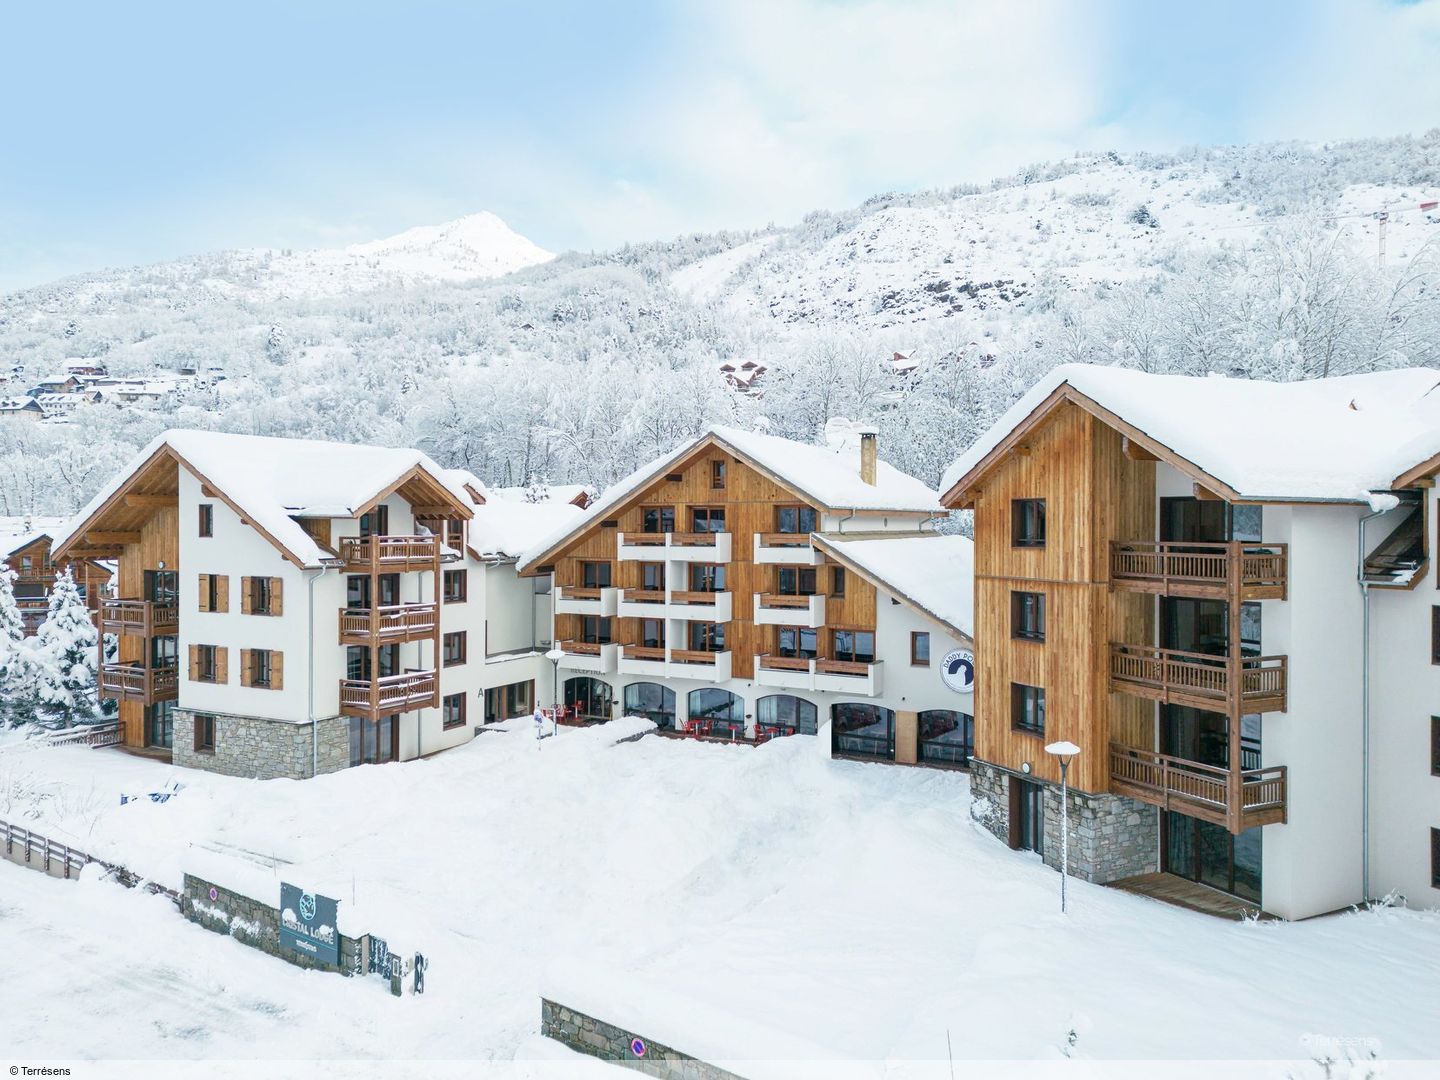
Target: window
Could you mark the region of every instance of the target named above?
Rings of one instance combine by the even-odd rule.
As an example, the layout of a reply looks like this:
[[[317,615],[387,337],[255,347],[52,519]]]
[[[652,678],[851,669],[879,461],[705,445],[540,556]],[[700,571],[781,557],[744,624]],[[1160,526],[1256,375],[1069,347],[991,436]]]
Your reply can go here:
[[[467,636],[465,631],[444,634],[442,640],[442,665],[448,667],[465,663],[467,651]]]
[[[691,591],[712,593],[724,591],[726,586],[726,569],[724,565],[700,564],[692,564],[690,576]]]
[[[745,733],[744,701],[739,696],[719,688],[709,687],[691,691],[687,698],[687,711],[690,725],[701,725],[710,735],[728,738],[743,738]]]
[[[213,504],[199,504],[198,511],[198,537],[207,538],[213,536]]]
[[[705,532],[718,533],[725,531],[725,507],[693,507],[691,511],[692,531],[699,533]]]
[[[198,610],[202,612],[210,612],[223,613],[228,612],[229,594],[228,575],[201,574],[198,578],[199,584]]]
[[[196,645],[196,668],[195,681],[212,683],[217,682],[218,668],[216,655],[217,650],[215,645]]]
[[[608,617],[587,615],[582,617],[582,642],[596,644],[607,644],[612,641],[611,630],[612,620]]]
[[[974,721],[971,715],[949,710],[930,710],[917,713],[917,737],[920,761],[941,764],[968,766],[973,749]]]
[[[869,664],[875,662],[875,635],[873,631],[838,630],[833,631],[833,659],[848,662]]]
[[[689,627],[689,643],[691,651],[719,652],[725,649],[725,624],[701,622],[690,622]]]
[[[928,666],[930,662],[930,636],[928,632],[911,632],[911,666]]]
[[[674,729],[676,716],[676,697],[674,691],[660,684],[643,682],[629,684],[624,688],[623,707],[626,716],[645,716],[662,729]]]
[[[247,577],[242,580],[243,595],[242,600],[242,610],[244,614],[278,616],[282,614],[282,603],[283,583],[281,579],[268,577]]]
[[[846,577],[844,568],[840,567],[833,567],[832,571],[830,596],[837,598],[843,598],[845,595]]]
[[[777,591],[779,595],[812,596],[817,592],[817,570],[813,568],[789,567],[777,567]]]
[[[466,601],[468,581],[467,573],[465,569],[444,570],[443,577],[443,602],[448,603],[461,603]]]
[[[801,734],[816,735],[818,728],[818,711],[816,705],[804,699],[791,695],[772,695],[758,699],[756,703],[757,729],[771,729],[767,734]]]
[[[485,723],[492,723],[507,719],[525,716],[533,711],[534,681],[526,681],[485,690]]]
[[[359,522],[359,535],[363,537],[388,535],[388,507],[381,505],[369,512],[361,515]]]
[[[1440,717],[1431,717],[1430,745],[1431,769],[1432,775],[1440,777]]]
[[[1041,642],[1045,640],[1046,595],[1042,593],[1019,591],[1012,591],[1011,617],[1012,625],[1012,638]]]
[[[582,587],[592,589],[610,587],[611,583],[611,564],[607,562],[582,562],[581,567]]]
[[[640,626],[639,645],[644,648],[663,649],[665,645],[665,619],[642,619],[639,624]]]
[[[782,657],[805,659],[814,659],[818,653],[818,630],[800,627],[776,627],[776,654]]]
[[[442,728],[448,730],[463,726],[465,722],[467,701],[465,693],[459,693],[442,697]]]
[[[666,507],[651,507],[641,508],[642,532],[649,533],[674,533],[675,517],[674,507]]]
[[[381,646],[375,653],[377,663],[372,665],[370,648],[363,646],[348,646],[346,652],[346,678],[351,680],[368,681],[374,677],[385,678],[399,673],[399,645],[392,643]],[[374,673],[378,667],[378,676]]]
[[[1440,888],[1440,829],[1431,828],[1431,865],[1432,887]]]
[[[268,688],[271,684],[273,673],[272,655],[270,650],[253,650],[251,660],[251,686]]]
[[[146,746],[158,748],[173,749],[173,713],[175,704],[172,700],[144,706],[144,733]]]
[[[726,462],[722,460],[715,460],[710,463],[710,470],[711,488],[715,490],[723,490],[726,485]]]
[[[1044,547],[1046,538],[1045,499],[1020,499],[1012,501],[1012,546],[1021,547]]]
[[[277,690],[283,689],[283,654],[276,650],[246,649],[242,651],[242,685],[254,688]]]
[[[584,721],[607,721],[613,718],[613,692],[609,684],[602,680],[589,677],[573,677],[564,683],[564,704],[568,710],[573,710],[573,715]]]
[[[194,752],[199,753],[208,753],[213,754],[215,749],[215,719],[214,715],[194,714]]]
[[[663,591],[665,587],[665,563],[642,563],[640,567],[641,589],[648,591]]]
[[[817,531],[818,523],[816,509],[809,507],[778,507],[776,511],[777,532],[789,534],[807,534]]]
[[[895,713],[890,709],[868,703],[839,703],[831,706],[832,755],[852,755],[893,760],[895,752]]]
[[[1440,664],[1440,606],[1434,606],[1432,610],[1432,649],[1432,664]]]
[[[1045,689],[1012,682],[1012,696],[1011,705],[1013,730],[1044,736],[1045,728]]]

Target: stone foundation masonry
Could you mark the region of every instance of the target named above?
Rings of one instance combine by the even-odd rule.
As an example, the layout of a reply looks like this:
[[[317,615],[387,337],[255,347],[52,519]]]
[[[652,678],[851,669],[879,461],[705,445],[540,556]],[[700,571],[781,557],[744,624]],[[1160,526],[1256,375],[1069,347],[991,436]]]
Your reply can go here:
[[[541,1033],[579,1052],[604,1060],[623,1064],[648,1075],[675,1080],[744,1080],[738,1075],[697,1059],[673,1048],[542,997],[541,1002]],[[643,1044],[644,1056],[637,1056],[632,1048],[637,1038]]]
[[[195,712],[191,710],[175,710],[172,761],[177,765],[235,776],[258,779],[300,779],[341,770],[349,766],[349,723],[346,717],[331,717],[318,720],[313,735],[310,723],[298,723],[232,715],[207,713],[215,717],[215,745],[212,751],[196,751],[194,738]]]

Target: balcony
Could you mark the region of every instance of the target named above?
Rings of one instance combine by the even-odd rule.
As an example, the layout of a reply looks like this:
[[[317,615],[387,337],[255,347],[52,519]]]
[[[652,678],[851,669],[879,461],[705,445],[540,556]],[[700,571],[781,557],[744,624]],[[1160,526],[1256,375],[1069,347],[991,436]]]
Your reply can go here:
[[[103,602],[100,611],[101,632],[106,633],[150,637],[159,634],[174,634],[178,632],[178,604],[173,602],[161,602],[133,599],[108,599]]]
[[[344,679],[340,681],[340,709],[342,716],[379,717],[429,707],[438,707],[438,678],[434,669],[381,677],[377,679]]]
[[[621,560],[653,562],[674,561],[692,563],[729,563],[732,559],[732,538],[729,532],[667,533],[621,533],[617,537],[617,557]]]
[[[1183,705],[1227,714],[1236,708],[1245,713],[1284,712],[1287,707],[1286,697],[1288,658],[1284,656],[1239,658],[1239,686],[1232,685],[1230,662],[1225,657],[1144,646],[1111,644],[1110,689],[1167,704]]]
[[[1110,789],[1113,793],[1220,825],[1237,833],[1251,827],[1286,822],[1287,770],[1285,766],[1242,770],[1239,774],[1239,793],[1231,792],[1235,777],[1228,770],[1113,742],[1110,748]],[[1232,820],[1231,794],[1237,794],[1234,806],[1239,821]]]
[[[605,617],[614,617],[617,613],[617,605],[620,589],[611,587],[557,586],[554,601],[554,612],[558,615],[591,615]]]
[[[434,535],[414,535],[406,536],[341,537],[339,554],[344,564],[343,571],[350,573],[367,573],[373,570],[385,573],[434,570],[440,562],[441,548],[440,538]]]
[[[818,566],[824,562],[824,554],[812,547],[809,533],[756,533],[754,537],[754,553],[753,560],[756,564]]]
[[[17,598],[17,606],[19,610],[25,636],[34,636],[48,615],[48,600],[27,600]]]
[[[1248,600],[1285,599],[1288,564],[1288,544],[1160,542],[1152,541],[1112,541],[1110,545],[1110,579],[1113,588],[1163,595],[1203,598]]]
[[[373,608],[341,608],[339,615],[339,644],[344,645],[379,645],[405,642],[433,637],[436,629],[438,616],[437,607],[433,602],[396,605]]]
[[[618,673],[641,676],[666,677],[670,674],[668,659],[668,650],[664,647],[624,645],[621,649],[618,661]]]
[[[146,667],[138,664],[118,663],[101,665],[98,675],[98,693],[101,698],[122,701],[136,702],[147,705],[176,699],[178,695],[178,666]]]
[[[617,609],[618,615],[623,618],[659,619],[671,617],[667,612],[667,591],[663,589],[628,588],[621,591]]]
[[[729,591],[671,591],[666,608],[668,618],[706,622],[730,622],[733,616],[733,596]]]
[[[666,673],[673,678],[683,678],[719,682],[728,681],[732,676],[732,654],[728,651],[708,651],[671,648]]]
[[[825,624],[825,597],[821,595],[786,595],[765,593],[754,595],[753,623],[760,625],[800,626],[807,628],[819,628]]]
[[[755,681],[763,686],[787,688],[871,697],[883,693],[883,663],[879,661],[868,663],[817,658],[809,659],[762,654],[755,657]]]
[[[562,670],[584,674],[613,674],[617,669],[618,654],[620,646],[616,643],[603,643],[572,641],[561,641],[558,646],[564,654],[558,665]]]

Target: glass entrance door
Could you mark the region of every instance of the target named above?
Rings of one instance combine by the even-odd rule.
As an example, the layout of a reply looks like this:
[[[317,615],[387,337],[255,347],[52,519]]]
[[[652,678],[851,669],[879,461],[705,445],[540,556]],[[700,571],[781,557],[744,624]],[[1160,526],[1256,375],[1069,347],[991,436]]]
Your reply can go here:
[[[1019,849],[1033,851],[1044,856],[1044,788],[1040,784],[1012,777],[1012,813],[1017,816],[1012,828],[1012,845]]]
[[[1165,815],[1164,862],[1166,871],[1256,903],[1261,901],[1262,828],[1256,826],[1234,837],[1221,826],[1170,811]]]

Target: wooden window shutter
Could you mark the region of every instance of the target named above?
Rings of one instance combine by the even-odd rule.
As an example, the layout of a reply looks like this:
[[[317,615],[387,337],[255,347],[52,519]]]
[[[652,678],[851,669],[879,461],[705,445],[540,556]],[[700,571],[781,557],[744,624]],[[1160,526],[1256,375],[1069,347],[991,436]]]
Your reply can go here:
[[[206,574],[198,574],[199,590],[198,610],[202,612],[210,611],[209,601],[210,589],[209,591],[210,575]]]
[[[252,650],[248,649],[241,649],[241,686],[248,687],[252,685]]]
[[[247,576],[241,578],[242,586],[242,613],[247,615],[252,614],[252,579]],[[248,661],[246,667],[248,672]]]
[[[215,652],[215,681],[220,684],[228,683],[228,662],[229,646],[217,646]]]
[[[271,651],[271,675],[270,688],[277,691],[283,689],[284,653],[279,651]]]
[[[283,578],[271,578],[271,600],[270,615],[281,616],[283,612]]]
[[[222,613],[229,613],[229,580],[228,575],[216,575],[214,579],[215,583],[215,604],[214,611]]]
[[[189,646],[188,661],[188,677],[190,681],[198,681],[199,673],[199,655],[200,647],[194,643]]]

